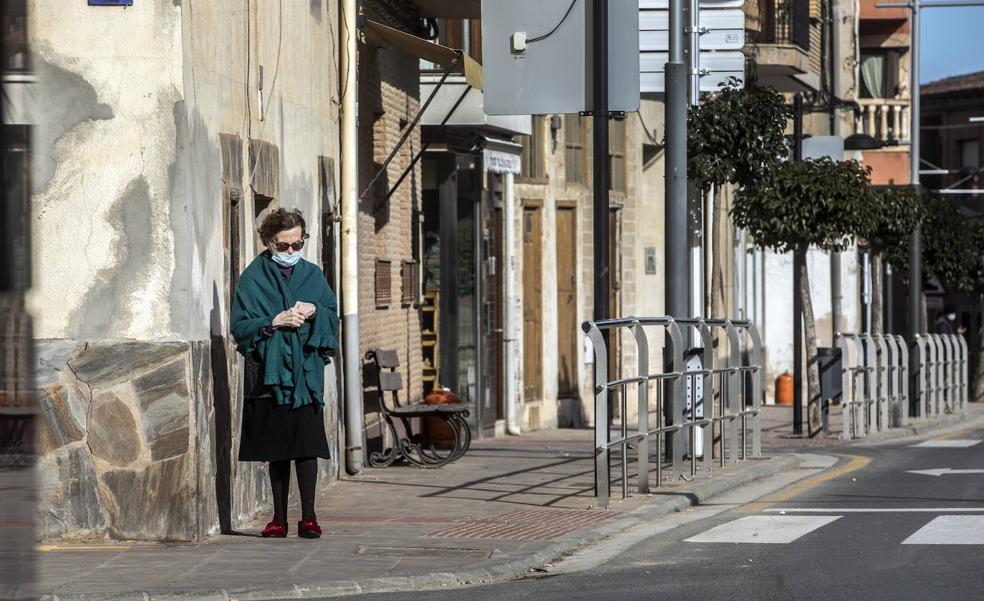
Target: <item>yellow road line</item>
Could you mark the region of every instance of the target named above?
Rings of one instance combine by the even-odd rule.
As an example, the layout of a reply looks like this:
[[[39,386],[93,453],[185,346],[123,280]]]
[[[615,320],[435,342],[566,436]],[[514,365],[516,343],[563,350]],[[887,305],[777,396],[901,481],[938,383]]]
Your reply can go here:
[[[971,427],[965,428],[944,434],[933,436],[926,440],[943,440],[952,439],[966,434],[970,432],[979,431],[982,429],[979,425],[976,427]]]
[[[869,457],[856,455],[841,455],[851,460],[844,465],[798,482],[778,492],[766,497],[764,501],[756,502],[745,505],[738,509],[739,512],[752,513],[761,511],[776,503],[787,501],[823,483],[863,468],[873,460]]]
[[[82,551],[98,551],[127,550],[132,547],[128,545],[40,545],[35,548],[40,552],[58,552],[65,551],[69,552]]]

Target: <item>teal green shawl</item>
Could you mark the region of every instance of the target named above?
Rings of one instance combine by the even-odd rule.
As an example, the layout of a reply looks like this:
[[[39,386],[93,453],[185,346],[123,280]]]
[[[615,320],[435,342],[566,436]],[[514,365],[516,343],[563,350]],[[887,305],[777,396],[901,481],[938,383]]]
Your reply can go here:
[[[330,362],[329,351],[336,348],[339,325],[336,299],[320,269],[303,258],[296,264],[289,279],[285,279],[268,250],[255,258],[242,274],[236,289],[231,316],[232,332],[239,353],[256,357],[264,365],[264,384],[270,385],[277,403],[295,408],[314,403],[323,406],[324,366]],[[263,327],[270,325],[277,314],[294,306],[297,301],[312,303],[316,308],[316,314],[297,329],[277,328],[270,337],[263,334]]]

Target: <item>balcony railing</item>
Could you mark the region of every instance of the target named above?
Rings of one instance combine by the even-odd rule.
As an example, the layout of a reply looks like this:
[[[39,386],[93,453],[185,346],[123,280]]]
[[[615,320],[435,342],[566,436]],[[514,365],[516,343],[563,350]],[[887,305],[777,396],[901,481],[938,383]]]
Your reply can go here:
[[[795,45],[808,52],[810,48],[810,25],[809,0],[757,0],[757,5],[759,26],[757,31],[752,33],[751,38],[756,44],[784,44]]]
[[[855,112],[855,133],[861,133],[869,135],[882,142],[895,141],[910,141],[910,101],[906,99],[877,99],[858,99],[860,109]]]

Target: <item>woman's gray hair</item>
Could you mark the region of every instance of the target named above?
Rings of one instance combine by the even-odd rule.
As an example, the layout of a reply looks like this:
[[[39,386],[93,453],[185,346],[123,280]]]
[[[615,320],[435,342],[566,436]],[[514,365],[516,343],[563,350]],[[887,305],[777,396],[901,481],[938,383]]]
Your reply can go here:
[[[300,226],[302,230],[302,236],[306,236],[306,223],[300,210],[294,209],[279,208],[270,212],[264,219],[257,231],[264,245],[269,244],[279,232],[292,229],[296,227]]]

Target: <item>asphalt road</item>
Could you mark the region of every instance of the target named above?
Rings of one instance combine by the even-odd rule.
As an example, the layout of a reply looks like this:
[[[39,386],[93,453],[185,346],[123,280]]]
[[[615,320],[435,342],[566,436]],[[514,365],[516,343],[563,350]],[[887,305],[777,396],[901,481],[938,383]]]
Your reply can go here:
[[[719,600],[902,600],[963,601],[984,599],[984,431],[980,429],[926,440],[910,440],[879,447],[851,447],[833,469],[790,485],[771,483],[775,492],[756,498],[763,491],[753,486],[686,513],[666,517],[633,537],[588,550],[536,577],[503,584],[437,591],[363,596],[358,599],[369,601],[533,599],[537,601],[669,599],[702,601]]]

